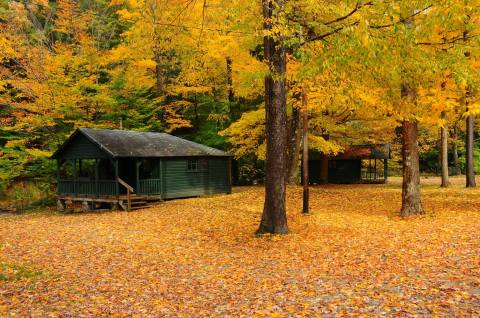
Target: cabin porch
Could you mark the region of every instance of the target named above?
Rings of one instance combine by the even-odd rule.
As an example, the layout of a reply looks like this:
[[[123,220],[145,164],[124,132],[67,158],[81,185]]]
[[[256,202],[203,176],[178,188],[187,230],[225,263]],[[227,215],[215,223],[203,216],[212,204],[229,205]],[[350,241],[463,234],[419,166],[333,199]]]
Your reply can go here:
[[[59,210],[66,210],[66,202],[82,202],[82,210],[92,209],[101,203],[110,204],[113,208],[120,207],[127,210],[140,206],[140,203],[149,203],[162,200],[162,182],[159,172],[161,161],[156,159],[121,158],[117,159],[107,158],[98,158],[94,159],[72,159],[57,160],[57,170]],[[158,164],[158,169],[154,168],[152,162]]]

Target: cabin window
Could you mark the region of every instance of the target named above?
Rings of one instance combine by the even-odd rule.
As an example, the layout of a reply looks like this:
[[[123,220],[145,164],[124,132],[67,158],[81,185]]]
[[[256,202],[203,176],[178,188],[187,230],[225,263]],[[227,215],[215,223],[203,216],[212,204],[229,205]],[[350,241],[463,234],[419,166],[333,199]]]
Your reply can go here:
[[[187,163],[187,170],[190,171],[198,171],[199,169],[199,161],[196,157],[195,159],[189,159]]]
[[[206,159],[200,159],[197,158],[193,159],[189,159],[187,163],[187,170],[190,171],[204,171],[208,170],[208,160]]]

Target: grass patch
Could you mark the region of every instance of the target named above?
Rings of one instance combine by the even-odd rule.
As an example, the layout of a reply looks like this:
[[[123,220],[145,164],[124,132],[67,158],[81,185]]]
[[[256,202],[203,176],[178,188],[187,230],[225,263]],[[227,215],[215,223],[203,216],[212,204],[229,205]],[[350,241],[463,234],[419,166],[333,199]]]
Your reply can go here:
[[[39,271],[25,265],[15,264],[3,262],[0,262],[0,281],[5,281],[28,280],[32,280],[45,275],[43,271]]]

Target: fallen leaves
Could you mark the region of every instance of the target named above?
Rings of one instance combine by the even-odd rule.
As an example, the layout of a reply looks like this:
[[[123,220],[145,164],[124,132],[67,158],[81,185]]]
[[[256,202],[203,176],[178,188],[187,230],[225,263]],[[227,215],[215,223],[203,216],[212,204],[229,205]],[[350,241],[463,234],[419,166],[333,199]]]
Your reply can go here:
[[[311,191],[311,216],[301,216],[301,188],[289,187],[288,203],[290,234],[286,236],[266,236],[257,238],[253,235],[261,215],[263,190],[259,187],[236,188],[233,195],[163,202],[158,207],[129,213],[116,212],[64,215],[52,214],[15,216],[2,215],[0,219],[0,261],[7,266],[28,269],[27,273],[48,273],[13,279],[11,275],[0,281],[0,315],[43,317],[131,316],[146,317],[208,317],[375,316],[480,316],[480,249],[479,232],[480,196],[477,191],[463,189],[460,185],[450,189],[443,189],[427,184],[423,190],[425,206],[430,213],[426,216],[404,220],[399,218],[400,190],[396,179],[388,186],[370,186],[366,185],[314,187]]]

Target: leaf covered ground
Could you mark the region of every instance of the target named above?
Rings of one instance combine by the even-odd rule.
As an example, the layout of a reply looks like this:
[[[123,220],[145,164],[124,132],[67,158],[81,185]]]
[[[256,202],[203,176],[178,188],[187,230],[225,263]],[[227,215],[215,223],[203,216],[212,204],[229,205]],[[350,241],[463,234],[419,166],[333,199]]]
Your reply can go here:
[[[301,187],[289,187],[288,204],[290,235],[254,237],[261,212],[263,189],[259,187],[237,187],[232,195],[164,202],[157,207],[128,213],[124,212],[61,214],[48,213],[18,216],[0,215],[0,316],[10,317],[205,317],[285,317],[384,316],[469,317],[480,316],[480,190],[463,190],[460,178],[452,189],[440,189],[431,178],[423,188],[424,202],[429,212],[427,216],[403,220],[398,217],[401,191],[398,178],[388,185],[370,185],[314,187],[311,191],[311,216],[301,216]]]

